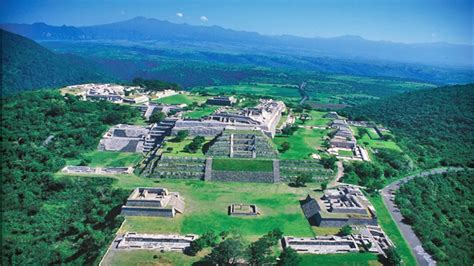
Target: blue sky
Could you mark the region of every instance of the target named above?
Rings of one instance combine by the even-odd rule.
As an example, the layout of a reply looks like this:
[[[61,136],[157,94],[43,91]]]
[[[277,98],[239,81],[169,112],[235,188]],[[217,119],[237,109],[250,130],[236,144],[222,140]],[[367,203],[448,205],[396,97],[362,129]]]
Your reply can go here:
[[[101,24],[125,20],[138,16],[142,16],[195,25],[217,25],[238,30],[254,31],[264,34],[288,34],[309,37],[329,37],[345,35],[358,35],[371,40],[384,40],[409,43],[426,42],[474,43],[473,35],[473,0],[325,0],[318,1],[278,0],[155,0],[40,0],[0,0],[0,22],[26,23],[43,22],[54,25],[70,25],[77,26]]]

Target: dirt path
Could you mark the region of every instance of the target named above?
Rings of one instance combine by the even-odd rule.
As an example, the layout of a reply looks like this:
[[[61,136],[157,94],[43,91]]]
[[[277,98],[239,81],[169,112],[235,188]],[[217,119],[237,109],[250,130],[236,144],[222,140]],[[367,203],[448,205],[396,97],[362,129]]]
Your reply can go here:
[[[436,261],[434,261],[431,257],[423,248],[421,242],[412,229],[410,225],[404,223],[403,218],[399,210],[394,201],[394,193],[399,189],[400,185],[405,183],[413,178],[445,173],[451,171],[458,171],[463,169],[461,168],[439,168],[441,169],[436,169],[425,171],[415,175],[411,175],[396,181],[390,184],[383,189],[382,188],[381,194],[382,198],[387,209],[390,213],[393,219],[396,223],[402,234],[408,243],[419,265],[423,266],[427,266],[436,265]]]

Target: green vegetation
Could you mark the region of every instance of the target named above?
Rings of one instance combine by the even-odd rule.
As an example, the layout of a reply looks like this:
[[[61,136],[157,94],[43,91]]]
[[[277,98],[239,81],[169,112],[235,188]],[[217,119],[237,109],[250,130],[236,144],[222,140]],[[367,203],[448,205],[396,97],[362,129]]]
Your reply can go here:
[[[85,165],[93,167],[121,167],[134,166],[140,162],[143,158],[142,154],[134,153],[117,152],[105,151],[92,151],[80,155],[78,159],[70,159],[66,161],[66,165],[71,165],[75,166],[80,165]]]
[[[273,171],[273,163],[271,160],[241,159],[229,159],[213,158],[212,168],[213,170],[230,171],[247,171],[262,172],[266,172]]]
[[[186,147],[192,143],[193,139],[191,138],[187,138],[180,142],[171,141],[175,138],[171,137],[167,137],[166,140],[164,147],[160,149],[162,150],[164,155],[171,156],[197,157],[204,157],[205,155],[201,148],[196,149],[194,153],[189,151],[184,148]],[[211,139],[205,139],[208,143]]]
[[[380,195],[369,196],[370,203],[372,203],[376,211],[378,219],[379,224],[395,245],[398,253],[403,261],[403,265],[417,265],[416,260],[408,244],[400,232],[396,224],[387,209]]]
[[[149,118],[148,122],[151,123],[157,123],[161,122],[166,118],[166,114],[162,112],[154,112]]]
[[[178,94],[170,96],[161,98],[160,98],[156,100],[153,100],[153,102],[165,104],[176,104],[174,105],[181,104],[185,104],[190,105],[194,103],[195,102],[199,104],[200,104],[204,103],[207,99],[207,97],[195,95],[187,94]]]
[[[55,179],[52,174],[61,169],[68,160],[80,159],[80,154],[96,148],[100,137],[109,127],[103,122],[118,123],[126,123],[139,116],[138,110],[129,107],[102,102],[96,103],[79,101],[75,96],[62,97],[57,91],[38,91],[22,94],[17,97],[2,100],[2,142],[1,146],[2,190],[2,265],[18,264],[22,265],[47,264],[95,264],[108,246],[123,219],[117,218],[117,209],[127,197],[128,191],[112,188],[113,179],[105,178],[79,178],[74,177]],[[48,142],[44,141],[50,136],[55,137]]]
[[[401,186],[396,195],[396,201],[406,222],[410,224],[422,242],[424,247],[434,258],[440,265],[472,265],[474,260],[472,251],[474,248],[474,244],[472,240],[474,233],[474,215],[472,211],[472,204],[474,201],[474,189],[472,182],[474,175],[473,171],[461,171],[416,178]]]
[[[218,108],[218,106],[203,106],[205,107],[200,107],[196,108],[193,110],[185,113],[184,116],[186,118],[197,119],[213,114]]]
[[[288,97],[299,98],[300,96],[297,85],[277,84],[249,83],[241,83],[236,85],[224,85],[220,86],[200,87],[193,88],[192,91],[199,92],[203,93],[204,92],[216,95],[222,94],[233,95],[246,95],[248,94],[254,96],[270,96],[278,98],[283,97]]]
[[[317,150],[322,148],[327,132],[326,130],[314,129],[298,128],[293,135],[277,135],[273,140],[276,145],[280,147],[285,142],[289,142],[290,148],[283,153],[279,154],[281,159],[309,159],[313,153],[318,153]]]
[[[390,128],[397,137],[397,143],[402,146],[411,158],[415,159],[417,164],[426,168],[432,168],[440,165],[444,166],[449,165],[474,165],[474,117],[474,110],[471,105],[474,100],[474,85],[469,85],[444,87],[407,93],[372,102],[368,104],[348,109],[344,111],[353,119],[371,119]]]
[[[177,83],[173,83],[157,80],[148,80],[140,78],[134,78],[131,85],[143,87],[145,91],[162,91],[168,89],[176,90],[180,89],[179,85],[175,84]]]
[[[348,157],[350,157],[354,155],[353,151],[347,150],[339,150],[338,153],[338,155]]]
[[[322,117],[327,113],[325,112],[310,110],[311,111],[306,111],[302,114],[308,118],[304,120],[298,119],[296,122],[297,125],[312,126],[322,127],[326,127],[330,123],[331,119],[326,118]]]
[[[38,44],[33,41],[18,35],[0,29],[0,38],[2,42],[1,57],[2,68],[1,75],[1,84],[0,88],[3,95],[9,95],[23,91],[57,87],[90,82],[98,82],[107,80],[105,72],[98,68],[94,62],[86,60],[77,56],[60,54],[56,54]]]
[[[171,191],[178,191],[186,199],[186,212],[173,218],[173,223],[169,223],[169,219],[158,217],[129,217],[122,228],[123,232],[128,231],[146,233],[178,233],[185,234],[189,233],[202,234],[212,228],[215,232],[230,231],[237,233],[247,240],[254,240],[275,228],[280,228],[285,235],[311,237],[313,233],[309,224],[299,206],[299,201],[308,194],[311,188],[293,188],[283,184],[268,184],[225,182],[205,182],[197,180],[183,180],[161,179],[158,184],[156,180],[137,177],[120,175],[115,177],[118,181],[115,185],[119,188],[130,190],[139,186],[162,186],[167,188]],[[257,204],[261,215],[254,217],[237,217],[228,215],[228,206],[237,203],[248,203]]]
[[[176,252],[162,252],[151,250],[134,250],[133,252],[121,251],[117,251],[109,253],[104,261],[104,265],[116,265],[120,266],[139,265],[153,265],[157,264],[162,265],[192,265],[197,262],[202,258],[198,256],[189,256],[182,253]]]
[[[377,255],[370,253],[349,253],[347,254],[321,255],[305,255],[307,254],[300,255],[301,259],[300,266],[326,265],[355,266],[381,265],[378,261]],[[416,265],[416,261],[414,264],[406,264],[409,265]]]
[[[381,139],[378,135],[373,128],[369,128],[351,127],[357,139],[358,144],[369,149],[389,149],[400,152],[402,151],[393,139]]]

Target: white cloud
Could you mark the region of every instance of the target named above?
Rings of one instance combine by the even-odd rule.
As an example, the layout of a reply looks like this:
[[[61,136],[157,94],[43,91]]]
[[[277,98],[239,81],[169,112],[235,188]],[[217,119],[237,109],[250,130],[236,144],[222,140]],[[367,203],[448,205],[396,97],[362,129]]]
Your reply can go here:
[[[175,16],[182,18],[184,16],[183,13],[179,12],[175,14],[177,15]]]
[[[206,16],[202,16],[201,15],[200,20],[204,22],[208,21],[208,18]]]

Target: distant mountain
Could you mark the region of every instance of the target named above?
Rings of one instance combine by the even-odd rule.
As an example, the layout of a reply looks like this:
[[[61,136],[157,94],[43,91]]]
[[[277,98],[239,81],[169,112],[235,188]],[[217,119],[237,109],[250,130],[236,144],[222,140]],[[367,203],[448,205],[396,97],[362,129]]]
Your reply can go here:
[[[0,30],[1,44],[1,61],[2,67],[1,80],[2,78],[1,89],[2,95],[10,95],[22,91],[46,88],[50,88],[86,82],[101,81],[105,80],[106,74],[92,63],[80,57],[71,55],[59,55],[54,53],[31,40],[4,30]]]
[[[82,27],[60,26],[50,26],[43,23],[27,24],[2,24],[0,27],[35,40],[129,40],[133,41],[156,40],[171,42],[206,43],[212,43],[232,47],[236,49],[250,49],[256,52],[270,52],[275,53],[338,57],[354,59],[384,60],[415,63],[458,66],[474,68],[472,54],[474,50],[474,46],[443,43],[431,43],[407,44],[382,41],[370,41],[357,36],[345,36],[333,38],[305,38],[287,35],[277,36],[267,36],[253,32],[237,31],[216,26],[194,26],[186,24],[177,24],[166,21],[137,17],[130,20],[102,25]]]

